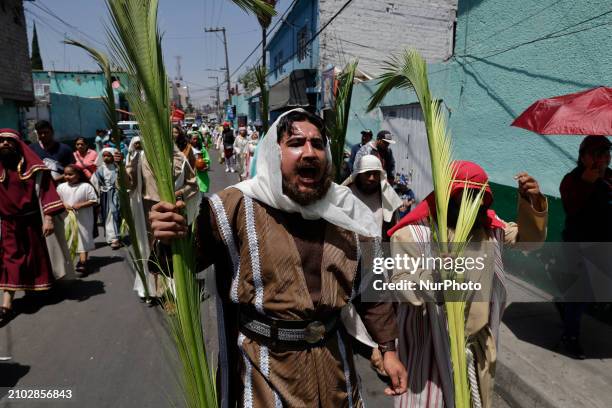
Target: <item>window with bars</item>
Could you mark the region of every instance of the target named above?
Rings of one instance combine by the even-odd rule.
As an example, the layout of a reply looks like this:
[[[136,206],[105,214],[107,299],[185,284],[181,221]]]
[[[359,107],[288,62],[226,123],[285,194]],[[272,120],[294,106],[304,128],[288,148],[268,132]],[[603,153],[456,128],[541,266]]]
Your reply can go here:
[[[308,26],[305,25],[298,31],[297,36],[297,57],[299,62],[300,62],[307,58],[309,54],[309,45],[308,47],[309,33]]]
[[[36,80],[34,82],[34,90],[35,98],[40,100],[47,101],[49,100],[50,84],[48,81],[44,81]]]
[[[276,72],[277,75],[284,73],[283,65],[284,63],[283,56],[283,52],[281,49],[274,57],[274,68]]]

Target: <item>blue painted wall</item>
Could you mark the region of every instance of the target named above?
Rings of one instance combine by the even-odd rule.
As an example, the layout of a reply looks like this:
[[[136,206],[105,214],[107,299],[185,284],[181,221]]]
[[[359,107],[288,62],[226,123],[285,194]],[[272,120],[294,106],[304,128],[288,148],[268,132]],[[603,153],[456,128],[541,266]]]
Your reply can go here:
[[[448,62],[429,66],[430,82],[434,94],[443,100],[450,113],[449,125],[452,132],[456,158],[478,161],[487,171],[492,181],[503,186],[515,186],[513,176],[520,171],[527,171],[537,177],[544,192],[558,197],[558,187],[562,177],[574,166],[581,137],[571,136],[540,136],[521,129],[510,127],[511,121],[537,99],[579,91],[601,85],[612,86],[612,55],[609,51],[611,18],[609,0],[596,0],[587,2],[518,0],[511,3],[503,0],[472,1],[459,1],[454,57]],[[349,144],[359,140],[359,131],[365,127],[379,130],[381,118],[379,111],[364,113],[368,98],[376,87],[376,81],[369,81],[355,87],[348,137]],[[398,105],[415,102],[414,95],[403,89],[393,93],[383,102],[383,106]]]
[[[232,95],[232,105],[236,105],[236,116],[233,121],[233,125],[236,129],[238,125],[237,116],[246,116],[249,118],[246,120],[253,120],[249,116],[249,99],[244,96],[246,95],[243,94],[239,95]]]
[[[20,122],[19,109],[13,100],[4,99],[0,105],[0,128],[11,128],[19,131],[20,126]]]
[[[305,26],[309,26],[309,39],[317,32],[319,22],[318,11],[318,0],[301,0],[296,3],[274,35],[269,41],[267,49],[269,53],[268,62],[269,69],[268,82],[270,86],[275,84],[289,75],[293,70],[304,69],[317,69],[319,60],[319,42],[317,37],[308,47],[310,51],[307,57],[303,61],[298,61],[297,55],[289,59],[297,50],[297,35],[300,29]],[[282,52],[284,62],[281,66],[280,71],[276,69],[275,63],[275,56]]]

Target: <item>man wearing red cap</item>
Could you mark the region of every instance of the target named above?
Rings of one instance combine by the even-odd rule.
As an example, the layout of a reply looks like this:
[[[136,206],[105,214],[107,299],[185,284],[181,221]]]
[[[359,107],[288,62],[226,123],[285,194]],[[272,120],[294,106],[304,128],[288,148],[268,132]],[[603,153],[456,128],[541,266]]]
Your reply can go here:
[[[0,289],[4,290],[2,307],[0,307],[0,321],[9,320],[12,314],[12,301],[16,290],[45,290],[51,287],[53,280],[51,264],[44,237],[51,235],[54,231],[52,216],[64,211],[64,206],[57,193],[49,170],[42,161],[20,138],[17,131],[10,129],[0,129]]]
[[[515,178],[518,182],[518,223],[502,221],[491,208],[493,197],[485,171],[475,163],[457,160],[452,166],[455,172],[449,200],[447,223],[451,236],[457,224],[463,189],[467,187],[477,192],[484,187],[485,191],[478,215],[470,236],[470,243],[489,243],[495,259],[490,264],[494,272],[488,301],[466,302],[466,332],[468,348],[467,353],[473,355],[473,377],[472,401],[479,401],[482,407],[491,407],[498,333],[506,298],[501,250],[504,245],[512,245],[518,242],[541,242],[545,240],[547,219],[547,200],[540,192],[537,181],[526,173],[519,173]],[[405,291],[401,293],[403,302],[398,309],[400,358],[407,367],[409,383],[407,394],[397,397],[396,407],[418,406],[423,407],[454,406],[453,380],[444,305],[426,300],[415,291]],[[420,257],[432,239],[429,219],[436,219],[436,208],[435,197],[432,193],[390,231],[393,256],[406,254],[414,258]],[[411,271],[395,269],[392,279],[393,283],[412,278],[410,274],[416,272],[417,276],[427,276],[428,270]]]

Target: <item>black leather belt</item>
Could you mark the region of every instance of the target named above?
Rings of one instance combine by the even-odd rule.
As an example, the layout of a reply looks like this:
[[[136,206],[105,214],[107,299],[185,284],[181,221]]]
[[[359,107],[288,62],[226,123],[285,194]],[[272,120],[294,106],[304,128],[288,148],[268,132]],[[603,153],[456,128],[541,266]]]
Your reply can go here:
[[[275,319],[258,313],[254,308],[248,307],[240,307],[240,331],[250,338],[274,350],[282,351],[287,350],[303,350],[311,348],[323,346],[335,331],[338,323],[339,315],[335,314],[324,320],[287,320]]]

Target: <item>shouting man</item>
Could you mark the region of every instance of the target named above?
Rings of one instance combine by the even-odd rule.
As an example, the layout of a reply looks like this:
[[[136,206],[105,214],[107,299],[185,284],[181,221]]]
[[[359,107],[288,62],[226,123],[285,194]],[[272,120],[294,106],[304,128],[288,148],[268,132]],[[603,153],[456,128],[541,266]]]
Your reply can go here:
[[[358,270],[361,239],[380,236],[380,230],[368,208],[351,194],[350,190],[332,183],[331,152],[321,119],[297,108],[284,114],[272,126],[260,145],[256,176],[203,201],[198,220],[196,237],[198,258],[202,267],[215,263],[218,289],[224,316],[221,344],[228,344],[229,351],[222,349],[220,358],[222,406],[254,406],[345,407],[362,405],[350,344],[339,317],[341,309],[351,302],[355,305],[369,333],[384,353],[384,369],[392,379],[392,386],[385,391],[389,395],[399,395],[405,391],[407,381],[405,368],[399,361],[395,351],[397,329],[392,305],[388,303],[362,303],[355,289],[359,287]],[[154,234],[158,239],[166,240],[187,234],[185,219],[178,212],[180,204],[158,203],[150,214]]]

